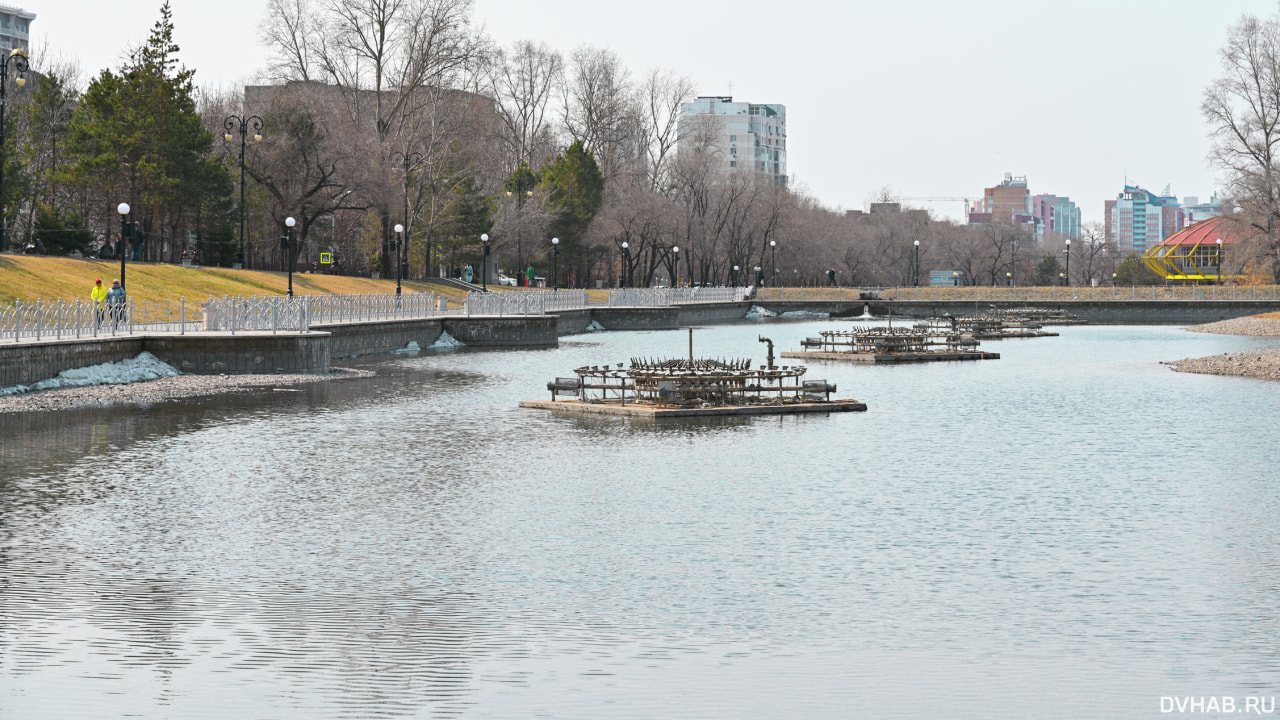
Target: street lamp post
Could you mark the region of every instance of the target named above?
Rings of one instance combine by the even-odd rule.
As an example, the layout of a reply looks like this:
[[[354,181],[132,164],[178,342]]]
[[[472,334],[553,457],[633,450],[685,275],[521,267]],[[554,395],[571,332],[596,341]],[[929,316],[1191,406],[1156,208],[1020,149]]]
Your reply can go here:
[[[1217,251],[1217,284],[1222,285],[1222,272],[1223,250],[1223,240],[1220,238],[1216,239]]]
[[[240,174],[240,198],[239,263],[241,268],[246,268],[245,225],[245,153],[249,130],[253,130],[253,142],[260,142],[262,138],[260,132],[263,126],[263,120],[257,116],[246,117],[234,115],[229,115],[224,122],[225,133],[223,138],[227,142],[233,142],[235,132],[240,136],[239,168]]]
[[[517,236],[516,240],[517,260],[517,275],[523,279],[525,273],[521,249],[523,214],[523,205],[526,200],[532,197],[533,191],[529,190],[519,197],[517,211]],[[506,196],[510,199],[513,195],[512,191],[506,191]]]
[[[124,249],[127,227],[127,218],[131,209],[129,203],[120,203],[116,209],[121,218],[121,230],[120,241],[117,247],[117,251],[120,256],[120,280],[122,289],[126,287],[125,275],[126,267],[125,263],[126,259]]]
[[[754,266],[754,270],[757,283],[763,286],[763,276],[760,266]]]
[[[559,239],[555,237],[552,238],[553,250],[553,291],[558,291],[558,260],[559,248],[558,250]]]
[[[20,48],[14,48],[11,53],[0,62],[0,251],[7,248],[5,209],[4,194],[4,167],[7,162],[7,157],[5,139],[5,116],[6,102],[5,93],[7,86],[8,66],[12,63],[17,74],[15,84],[20,88],[25,86],[26,81],[23,75],[29,68],[26,51]],[[123,275],[121,281],[123,287]]]
[[[393,241],[393,249],[395,253],[396,273],[397,286],[396,287],[396,295],[402,294],[402,283],[401,270],[402,266],[401,259],[401,250],[404,245],[404,234],[405,226],[401,224],[394,225],[395,238]]]
[[[679,252],[679,247],[674,245],[672,251],[674,255],[672,277],[672,288],[678,287],[678,274]]]
[[[913,284],[915,287],[919,287],[920,265],[919,256],[920,242],[919,240],[914,240],[914,280]]]
[[[1012,286],[1013,282],[1012,277],[1012,273],[1007,271],[1006,275],[1007,281],[1008,286]]]
[[[292,277],[293,270],[292,253],[292,248],[294,244],[294,228],[296,224],[296,219],[291,216],[286,218],[285,223],[287,230],[287,234],[282,240],[287,270],[288,283],[287,296],[293,298]]]
[[[776,286],[777,282],[776,253],[776,241],[772,240],[770,241],[771,257],[771,271],[770,286]]]
[[[406,229],[410,227],[409,202],[409,180],[412,167],[423,160],[423,155],[418,152],[412,152],[406,153],[398,151],[392,154],[391,160],[399,158],[403,164],[403,174],[404,214],[403,227]],[[402,239],[404,256],[407,261],[408,245],[408,232]],[[396,262],[401,263],[401,255],[397,251]],[[429,266],[423,271],[429,276]],[[428,266],[431,259],[428,258]],[[398,233],[403,231],[397,229]]]
[[[737,287],[739,267],[738,265],[734,265],[732,269],[733,271],[731,282],[731,287]]]
[[[1064,285],[1070,285],[1070,259],[1071,241],[1068,237],[1065,242],[1066,246],[1064,253],[1066,257],[1064,280]]]
[[[625,241],[621,243],[623,259],[622,283],[623,287],[630,287],[630,266],[629,243]]]
[[[1010,284],[1016,288],[1016,270],[1017,258],[1016,254],[1018,244],[1015,240],[1012,244],[1012,258],[1010,275],[1011,279]]]
[[[487,292],[487,271],[489,264],[490,247],[489,240],[487,233],[480,236],[482,242],[483,248],[482,285],[482,291]]]

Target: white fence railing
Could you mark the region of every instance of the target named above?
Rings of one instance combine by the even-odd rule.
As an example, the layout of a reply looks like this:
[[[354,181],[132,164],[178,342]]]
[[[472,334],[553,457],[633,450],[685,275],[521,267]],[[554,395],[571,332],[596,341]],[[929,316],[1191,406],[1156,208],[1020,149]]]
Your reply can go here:
[[[743,301],[752,295],[754,288],[745,287],[708,287],[692,288],[683,287],[679,288],[651,288],[617,289],[610,291],[608,303],[610,307],[665,307],[673,305],[708,303],[723,303]]]
[[[8,306],[0,307],[0,341],[71,339],[126,335],[136,332],[172,332],[183,333],[199,330],[201,326],[200,306],[181,300],[176,302],[126,301],[122,305],[102,306],[86,300],[67,301],[62,299],[54,301],[37,300],[33,302],[16,301]]]
[[[248,332],[266,331],[277,332],[283,331],[304,332],[310,329],[310,298],[294,298],[274,296],[252,297],[226,297],[216,300],[211,298],[205,306],[203,329],[209,331]]]
[[[304,298],[310,302],[311,323],[315,325],[402,319],[426,318],[449,314],[444,300],[433,293],[329,295],[311,295]]]
[[[766,301],[840,301],[881,299],[907,301],[1060,302],[1172,302],[1280,301],[1280,285],[1228,285],[1220,286],[1037,286],[1011,287],[973,286],[882,287],[846,288],[842,287],[786,288],[765,288],[757,291],[755,299]]]

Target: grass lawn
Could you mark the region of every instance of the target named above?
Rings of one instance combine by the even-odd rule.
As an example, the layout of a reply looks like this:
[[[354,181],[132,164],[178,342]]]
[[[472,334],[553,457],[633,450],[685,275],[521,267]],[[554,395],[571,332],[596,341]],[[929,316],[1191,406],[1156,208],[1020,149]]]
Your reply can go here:
[[[138,300],[205,302],[209,297],[285,295],[288,284],[286,273],[209,267],[191,268],[168,264],[126,263],[126,287],[131,298]],[[95,280],[101,278],[107,288],[120,274],[119,261],[112,261],[11,254],[0,254],[0,304],[15,301],[88,299]],[[294,273],[293,286],[296,295],[318,294],[395,293],[395,280]],[[433,292],[458,304],[465,299],[465,292],[422,282],[403,281],[405,292]]]

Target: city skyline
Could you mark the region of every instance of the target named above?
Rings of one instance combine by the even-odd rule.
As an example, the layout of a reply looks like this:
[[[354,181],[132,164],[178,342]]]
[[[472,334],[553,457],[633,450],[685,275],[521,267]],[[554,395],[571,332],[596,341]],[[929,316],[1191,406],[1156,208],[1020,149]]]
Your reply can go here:
[[[790,186],[833,208],[861,209],[885,188],[900,197],[975,197],[1009,173],[1027,177],[1033,193],[1069,196],[1080,206],[1084,222],[1102,222],[1104,202],[1121,193],[1126,182],[1159,191],[1169,185],[1177,196],[1209,197],[1221,188],[1206,159],[1210,138],[1198,108],[1204,88],[1220,71],[1218,53],[1230,25],[1244,14],[1273,15],[1277,6],[1265,0],[1242,0],[1209,6],[1187,2],[1114,5],[1093,0],[1064,6],[1031,7],[1011,0],[990,0],[958,6],[929,1],[883,6],[809,2],[779,10],[776,4],[746,0],[729,16],[718,6],[655,0],[643,12],[603,10],[584,0],[550,0],[540,3],[477,0],[473,20],[500,46],[528,38],[566,54],[586,43],[614,50],[635,78],[658,66],[689,76],[699,95],[729,95],[746,102],[787,106]],[[110,5],[74,0],[13,4],[37,15],[31,26],[33,48],[78,59],[85,82],[106,67],[119,67],[128,48],[142,42],[159,15],[160,0],[124,0]],[[212,4],[172,1],[179,55],[202,89],[218,92],[251,82],[266,65],[269,52],[257,41],[264,6],[243,0]],[[907,202],[959,221],[961,203]],[[762,31],[742,36],[742,18],[759,17]]]

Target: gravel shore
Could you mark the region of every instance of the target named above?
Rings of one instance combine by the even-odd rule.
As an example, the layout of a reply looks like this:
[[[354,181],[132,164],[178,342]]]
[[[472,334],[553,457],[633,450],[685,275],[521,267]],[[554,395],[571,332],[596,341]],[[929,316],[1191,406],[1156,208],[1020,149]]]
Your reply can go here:
[[[1166,362],[1174,371],[1244,377],[1267,380],[1280,381],[1280,348],[1226,354]],[[1212,333],[1269,337],[1280,337],[1280,320],[1253,316],[1222,321],[1187,328],[1191,331]]]
[[[0,413],[59,410],[81,406],[102,406],[122,404],[147,404],[174,399],[234,392],[251,392],[266,388],[352,378],[373,376],[373,371],[335,368],[328,374],[181,375],[143,382],[54,389],[32,393],[0,397]]]

